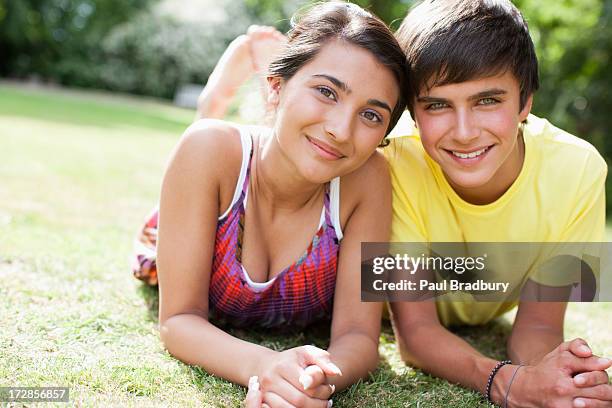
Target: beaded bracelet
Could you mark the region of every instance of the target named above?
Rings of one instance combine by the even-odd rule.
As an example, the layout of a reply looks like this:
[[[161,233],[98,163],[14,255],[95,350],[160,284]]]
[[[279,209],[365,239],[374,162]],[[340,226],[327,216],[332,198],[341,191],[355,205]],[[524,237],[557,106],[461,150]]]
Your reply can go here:
[[[494,405],[495,405],[491,398],[491,390],[493,381],[495,376],[498,372],[504,365],[510,364],[513,363],[509,360],[505,360],[503,361],[499,361],[492,370],[488,378],[485,391],[485,395],[487,399],[487,401]]]

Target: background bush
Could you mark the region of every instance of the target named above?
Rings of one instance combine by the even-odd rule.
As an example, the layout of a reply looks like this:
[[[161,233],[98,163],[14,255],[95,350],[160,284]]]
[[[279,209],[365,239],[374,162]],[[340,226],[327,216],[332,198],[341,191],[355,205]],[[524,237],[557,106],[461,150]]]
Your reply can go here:
[[[226,46],[239,32],[243,32],[245,23],[236,25],[240,31],[235,30],[220,30],[218,26],[179,22],[167,16],[160,16],[150,13],[144,13],[128,22],[113,29],[102,41],[102,52],[104,59],[99,69],[99,79],[105,88],[120,91],[169,98],[173,96],[177,87],[186,83],[194,83],[204,84]]]
[[[171,15],[165,15],[155,12],[154,7],[159,1],[149,0],[0,0],[0,76],[18,78],[36,78],[69,86],[106,89],[167,98],[171,98],[179,85],[192,82],[204,83],[227,44],[238,35],[245,32],[250,23],[258,17],[244,3],[228,0],[215,1],[215,6],[223,9],[226,19],[207,22],[204,16],[193,21],[181,21]]]
[[[21,78],[35,76],[69,85],[84,86],[98,86],[97,73],[95,67],[101,58],[99,46],[101,39],[116,25],[129,20],[133,16],[150,6],[152,0],[0,0],[0,75]]]

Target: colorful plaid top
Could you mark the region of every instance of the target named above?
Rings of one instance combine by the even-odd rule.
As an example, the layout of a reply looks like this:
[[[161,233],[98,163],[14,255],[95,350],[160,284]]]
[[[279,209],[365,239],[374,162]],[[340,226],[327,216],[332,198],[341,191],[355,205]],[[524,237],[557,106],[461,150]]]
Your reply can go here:
[[[247,201],[251,161],[253,153],[252,140],[246,128],[242,128],[241,135],[243,150],[243,161],[233,200],[226,212],[218,219],[209,292],[209,315],[213,320],[240,327],[257,326],[268,328],[285,326],[302,327],[317,320],[331,318],[339,245],[342,235],[339,220],[339,177],[326,184],[323,208],[319,228],[309,246],[297,261],[279,273],[275,278],[263,283],[253,282],[241,263],[241,253],[245,211]],[[149,217],[137,240],[133,266],[134,276],[150,284],[157,285],[156,250],[158,213],[156,209]]]
[[[227,212],[219,218],[216,234],[211,281],[209,291],[209,307],[211,316],[240,327],[255,325],[266,327],[278,327],[282,326],[303,327],[314,321],[331,317],[339,246],[339,241],[342,237],[337,216],[339,194],[334,194],[334,205],[332,210],[330,195],[330,184],[334,184],[334,193],[338,193],[339,179],[333,180],[326,188],[320,226],[311,243],[299,259],[268,282],[258,283],[252,281],[241,263],[241,254],[245,209],[247,201],[250,171],[253,150],[250,135],[243,135],[243,168],[236,187],[235,199]]]

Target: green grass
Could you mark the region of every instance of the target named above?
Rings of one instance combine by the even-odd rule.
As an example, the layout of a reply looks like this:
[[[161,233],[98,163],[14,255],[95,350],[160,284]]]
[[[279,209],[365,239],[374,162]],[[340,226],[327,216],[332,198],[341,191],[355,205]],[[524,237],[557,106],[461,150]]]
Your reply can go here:
[[[0,386],[70,386],[72,406],[239,406],[245,390],[172,358],[162,347],[157,330],[157,291],[143,287],[131,277],[128,261],[134,233],[158,197],[162,171],[169,153],[194,113],[150,100],[114,97],[99,93],[30,90],[4,84],[0,88],[0,295]],[[369,378],[334,397],[334,407],[486,407],[479,395],[402,365],[390,327],[386,325],[381,336],[381,367]],[[612,344],[605,332],[612,309],[612,304],[571,304],[567,322],[567,337],[580,335],[589,339],[597,352],[612,356]],[[236,331],[232,334],[278,349],[309,343],[325,346],[328,328],[323,327],[291,335]],[[462,329],[459,334],[492,356],[503,357],[503,344],[510,328],[509,317],[477,329]]]

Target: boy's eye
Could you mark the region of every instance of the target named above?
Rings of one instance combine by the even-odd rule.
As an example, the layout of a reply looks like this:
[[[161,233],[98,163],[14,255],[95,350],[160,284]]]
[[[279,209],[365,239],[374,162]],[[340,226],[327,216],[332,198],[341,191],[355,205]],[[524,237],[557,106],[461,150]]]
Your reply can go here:
[[[373,111],[369,111],[369,110],[362,113],[362,116],[369,121],[375,122],[379,123],[382,122],[382,118],[380,115]]]
[[[324,86],[320,86],[316,88],[321,94],[327,98],[334,100],[336,100],[336,98],[335,93],[329,88]]]
[[[484,98],[480,99],[478,103],[481,105],[491,105],[495,104],[499,102],[497,99],[488,97],[486,98]]]
[[[435,102],[426,106],[426,110],[439,110],[445,108],[449,106],[445,103],[441,102]]]

